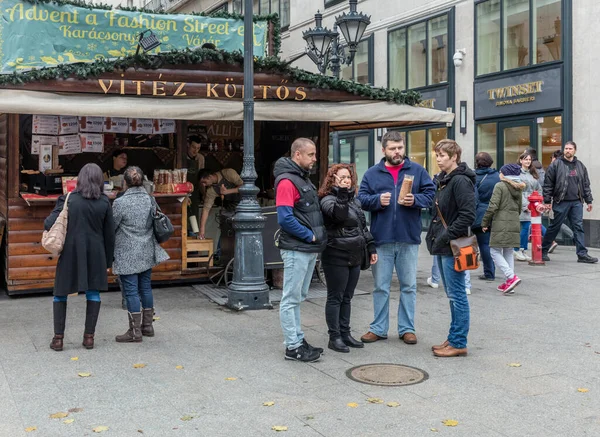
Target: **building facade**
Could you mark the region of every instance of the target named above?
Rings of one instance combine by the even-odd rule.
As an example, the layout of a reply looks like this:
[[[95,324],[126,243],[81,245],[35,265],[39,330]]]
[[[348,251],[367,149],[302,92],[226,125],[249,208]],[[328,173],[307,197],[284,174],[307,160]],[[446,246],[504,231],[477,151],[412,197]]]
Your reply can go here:
[[[463,149],[463,159],[471,165],[477,152],[486,151],[494,157],[496,167],[513,162],[528,147],[534,147],[544,167],[550,163],[552,153],[570,139],[578,143],[578,158],[587,166],[592,183],[592,192],[600,198],[600,155],[594,153],[594,128],[600,109],[593,96],[595,70],[600,64],[600,43],[593,37],[595,18],[600,16],[600,3],[587,0],[525,0],[359,0],[358,10],[372,17],[352,64],[342,68],[341,77],[380,87],[417,90],[422,94],[422,106],[454,112],[457,116],[453,125],[421,125],[402,130],[411,159],[421,164],[433,175],[438,171],[433,150],[435,143],[444,138],[455,138]],[[291,60],[304,53],[306,45],[301,33],[314,26],[314,14],[319,10],[323,15],[323,25],[332,29],[336,16],[348,11],[348,0],[255,0],[254,13],[279,13],[282,20],[282,58]],[[380,131],[340,133],[341,161],[355,163],[359,175],[380,159]],[[172,0],[177,6],[164,9],[180,12],[226,10],[230,12],[243,12],[242,1]],[[590,247],[600,247],[600,207],[584,215],[586,234]],[[293,66],[317,72],[315,64],[305,55],[294,61]]]

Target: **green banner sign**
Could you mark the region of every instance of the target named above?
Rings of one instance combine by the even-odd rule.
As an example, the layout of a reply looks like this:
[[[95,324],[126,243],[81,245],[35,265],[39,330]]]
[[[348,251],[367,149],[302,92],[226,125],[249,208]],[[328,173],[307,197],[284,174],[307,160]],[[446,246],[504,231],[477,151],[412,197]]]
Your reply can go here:
[[[92,62],[99,59],[125,57],[136,53],[140,32],[150,29],[162,44],[148,53],[155,53],[199,47],[206,43],[212,43],[219,49],[229,51],[243,50],[244,25],[242,20],[185,15],[152,14],[117,10],[90,9],[68,5],[59,5],[52,3],[33,3],[17,0],[0,0],[0,75],[35,68],[51,67],[61,64],[84,62]],[[254,23],[254,56],[265,56],[268,22]]]

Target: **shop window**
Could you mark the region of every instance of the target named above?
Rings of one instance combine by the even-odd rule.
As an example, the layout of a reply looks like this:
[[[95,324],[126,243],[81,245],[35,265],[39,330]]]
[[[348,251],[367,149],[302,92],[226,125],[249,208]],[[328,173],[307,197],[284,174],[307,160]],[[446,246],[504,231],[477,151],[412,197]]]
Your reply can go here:
[[[562,145],[562,115],[554,115],[556,116],[543,117],[543,119],[538,119],[538,144],[541,151],[541,155],[538,151],[538,157],[545,168],[552,162],[552,153],[557,150],[560,150]]]
[[[374,63],[373,54],[373,34],[369,38],[365,39],[359,43],[352,65],[342,65],[340,75],[342,79],[351,80],[363,84],[373,84],[373,67]]]
[[[243,14],[244,12],[244,0],[233,0],[232,3],[232,8],[234,13]],[[253,13],[258,15],[259,11],[259,0],[253,0]]]
[[[506,127],[502,128],[503,140],[503,154],[504,164],[519,163],[518,157],[528,148],[532,146],[530,124],[518,126]]]
[[[504,0],[504,69],[512,69],[529,65],[529,36],[530,32],[529,25],[529,0]]]
[[[435,153],[435,145],[440,141],[447,138],[447,128],[439,128],[437,129],[429,129],[429,146],[428,150],[429,158],[427,169],[431,177],[440,172],[440,170],[437,164]]]
[[[500,0],[492,0],[476,5],[477,33],[476,37],[477,41],[477,74],[485,74],[500,71],[500,34]]]
[[[479,124],[477,127],[477,152],[486,152],[491,155],[492,159],[494,160],[495,166],[498,166],[497,159],[497,123],[486,123],[484,124]]]
[[[408,132],[408,141],[409,145],[408,154],[410,160],[420,165],[425,168],[427,168],[427,163],[426,161],[427,155],[426,151],[427,147],[426,137],[427,131],[425,130],[417,130]]]
[[[361,134],[341,135],[340,142],[340,162],[343,163],[354,164],[356,169],[357,176],[357,180],[359,184],[368,168],[374,164],[370,156],[370,152],[373,142],[372,132]],[[333,155],[333,147],[330,141],[328,161],[330,166],[334,164]]]
[[[388,65],[389,87],[403,90],[448,82],[448,73],[449,57],[448,46],[449,41],[448,28],[449,17],[447,14],[389,32],[388,37]]]
[[[259,13],[262,15],[272,14],[276,13],[279,15],[281,28],[285,30],[289,27],[290,23],[290,0],[260,0],[260,4]]]
[[[389,82],[389,87],[402,90],[406,89],[406,28],[391,32],[389,35],[389,64],[388,68]]]
[[[436,144],[441,140],[447,138],[448,129],[444,128],[435,128],[403,131],[401,134],[404,139],[408,156],[410,160],[420,165],[426,169],[431,177],[432,177],[440,171],[435,158],[435,153],[434,149]]]
[[[429,84],[436,84],[446,82],[448,75],[448,16],[445,15],[440,17],[433,19],[428,22],[429,43],[428,58],[428,63],[429,67],[428,76]]]
[[[561,60],[561,0],[533,0],[534,9],[536,18],[533,24],[535,26],[534,35],[534,41],[536,41],[536,55],[534,58],[534,63],[538,64],[546,62]]]
[[[487,0],[476,3],[476,19],[477,75],[525,67],[534,64],[562,60],[561,47],[562,23],[561,17],[562,0]],[[533,40],[533,48],[529,45]],[[503,60],[501,66],[501,53]]]

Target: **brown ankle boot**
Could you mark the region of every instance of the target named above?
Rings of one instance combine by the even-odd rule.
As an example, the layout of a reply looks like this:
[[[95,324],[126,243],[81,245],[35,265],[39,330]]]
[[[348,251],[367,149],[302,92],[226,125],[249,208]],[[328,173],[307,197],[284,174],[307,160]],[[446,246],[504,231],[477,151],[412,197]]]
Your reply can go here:
[[[116,336],[115,338],[116,342],[142,342],[141,322],[142,316],[141,311],[136,313],[128,313],[129,321],[129,330],[125,334]]]
[[[55,334],[50,345],[50,348],[56,351],[62,351],[63,349],[63,341],[64,335]]]
[[[142,310],[142,318],[141,331],[143,336],[154,337],[153,320],[154,312],[154,308],[146,308]]]
[[[82,345],[87,349],[93,349],[94,345],[94,334],[84,334],[83,339]]]

